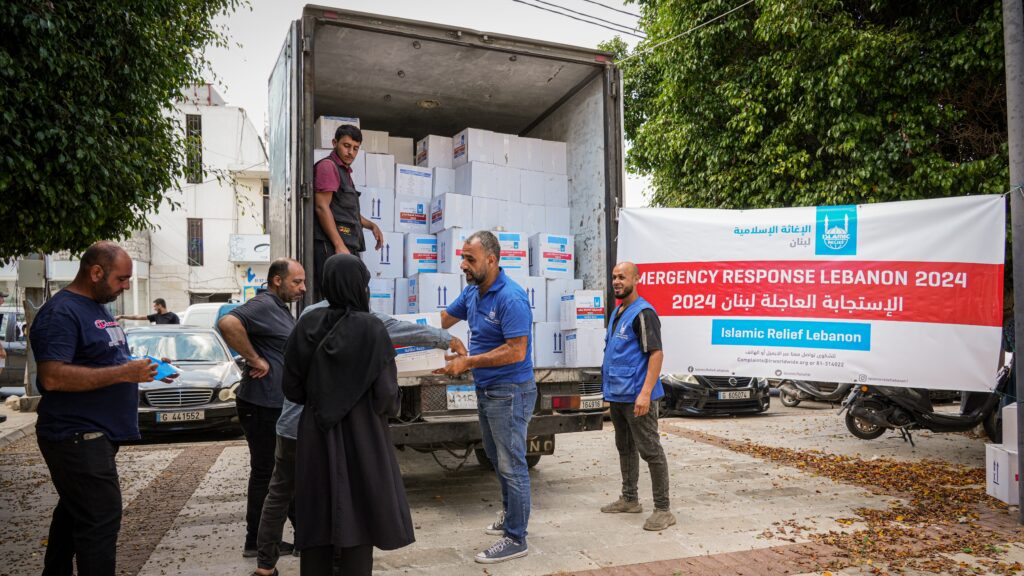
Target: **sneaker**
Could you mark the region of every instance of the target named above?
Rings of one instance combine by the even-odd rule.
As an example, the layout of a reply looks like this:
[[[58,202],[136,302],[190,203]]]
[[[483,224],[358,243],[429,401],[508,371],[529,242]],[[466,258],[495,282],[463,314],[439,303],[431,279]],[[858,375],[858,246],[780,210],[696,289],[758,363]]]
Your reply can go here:
[[[525,540],[520,543],[506,536],[501,538],[489,548],[479,553],[475,557],[475,562],[480,563],[491,564],[522,557],[528,554],[528,546]]]
[[[620,496],[616,501],[610,504],[604,506],[599,510],[603,513],[641,513],[643,508],[639,501],[629,501]]]
[[[499,512],[495,521],[485,529],[485,534],[502,536],[505,532],[505,519],[506,515],[504,511]]]
[[[652,515],[645,521],[643,528],[649,531],[661,531],[677,523],[673,514],[668,510],[660,510],[656,509]]]

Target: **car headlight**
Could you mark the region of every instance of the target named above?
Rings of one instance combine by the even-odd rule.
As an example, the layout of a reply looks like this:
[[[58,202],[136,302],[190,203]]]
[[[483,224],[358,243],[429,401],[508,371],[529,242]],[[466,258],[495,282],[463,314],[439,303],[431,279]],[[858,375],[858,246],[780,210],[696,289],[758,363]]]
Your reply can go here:
[[[699,384],[699,382],[695,376],[691,374],[682,375],[679,379],[682,383],[689,384]]]
[[[767,378],[762,378],[760,377],[756,379],[756,386],[759,388],[763,388],[768,387],[769,383]]]
[[[234,400],[236,397],[236,393],[239,383],[235,383],[230,387],[225,389],[221,389],[218,395],[219,400],[223,402]]]

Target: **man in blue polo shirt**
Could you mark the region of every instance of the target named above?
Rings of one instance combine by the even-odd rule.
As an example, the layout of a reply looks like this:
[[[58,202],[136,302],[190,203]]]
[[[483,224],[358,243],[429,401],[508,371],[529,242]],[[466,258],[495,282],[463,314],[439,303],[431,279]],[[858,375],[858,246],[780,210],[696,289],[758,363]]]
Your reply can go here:
[[[530,482],[526,460],[527,429],[537,398],[531,358],[531,336],[532,314],[524,289],[508,278],[500,266],[500,243],[492,233],[480,230],[465,241],[461,266],[469,285],[442,314],[442,325],[446,330],[460,320],[467,320],[471,331],[470,354],[453,356],[442,372],[453,376],[471,369],[476,385],[478,412],[484,448],[498,475],[502,493],[503,510],[494,523],[484,531],[489,534],[502,536],[494,545],[474,557],[479,563],[495,563],[528,555],[527,526],[531,507]]]

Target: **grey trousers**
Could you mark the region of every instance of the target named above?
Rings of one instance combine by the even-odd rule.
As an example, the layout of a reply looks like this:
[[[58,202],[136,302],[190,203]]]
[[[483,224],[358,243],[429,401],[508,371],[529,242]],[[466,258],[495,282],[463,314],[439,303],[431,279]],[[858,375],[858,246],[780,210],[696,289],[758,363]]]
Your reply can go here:
[[[638,501],[639,458],[643,458],[650,470],[655,508],[659,510],[668,510],[670,506],[669,495],[669,481],[667,459],[661,445],[658,429],[658,402],[652,400],[648,414],[640,417],[634,416],[634,403],[610,402],[610,416],[614,426],[616,447],[618,451],[622,480],[622,498],[628,501]]]
[[[276,439],[275,463],[266,498],[263,504],[257,539],[257,566],[262,569],[274,569],[280,556],[279,548],[286,519],[288,519],[295,488],[295,464],[296,440],[283,437],[278,435]]]

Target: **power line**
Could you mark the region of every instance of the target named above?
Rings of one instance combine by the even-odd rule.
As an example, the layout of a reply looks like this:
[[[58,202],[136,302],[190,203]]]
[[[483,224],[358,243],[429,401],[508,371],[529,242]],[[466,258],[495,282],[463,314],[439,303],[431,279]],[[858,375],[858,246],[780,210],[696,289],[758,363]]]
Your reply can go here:
[[[730,10],[679,34],[649,47],[646,47],[617,62],[620,63],[627,61],[639,55],[650,51],[665,44],[706,26],[717,20],[721,19],[738,10],[754,2],[754,0],[748,0],[748,1]]]
[[[610,10],[614,11],[634,17],[638,18],[642,17],[640,15],[610,6],[601,3],[594,0],[582,0],[585,2],[600,6]]]
[[[535,2],[549,6],[575,14],[609,24],[637,32],[642,33],[642,30],[620,24],[616,22],[604,19],[584,12],[580,12],[563,6],[542,0],[532,0]]]
[[[644,39],[645,37],[637,34],[616,28],[615,28],[587,20],[540,6],[528,3],[523,0],[511,0],[514,2],[519,3],[534,8],[542,10],[556,14],[582,22],[607,29],[621,34],[625,34],[639,38]]]

